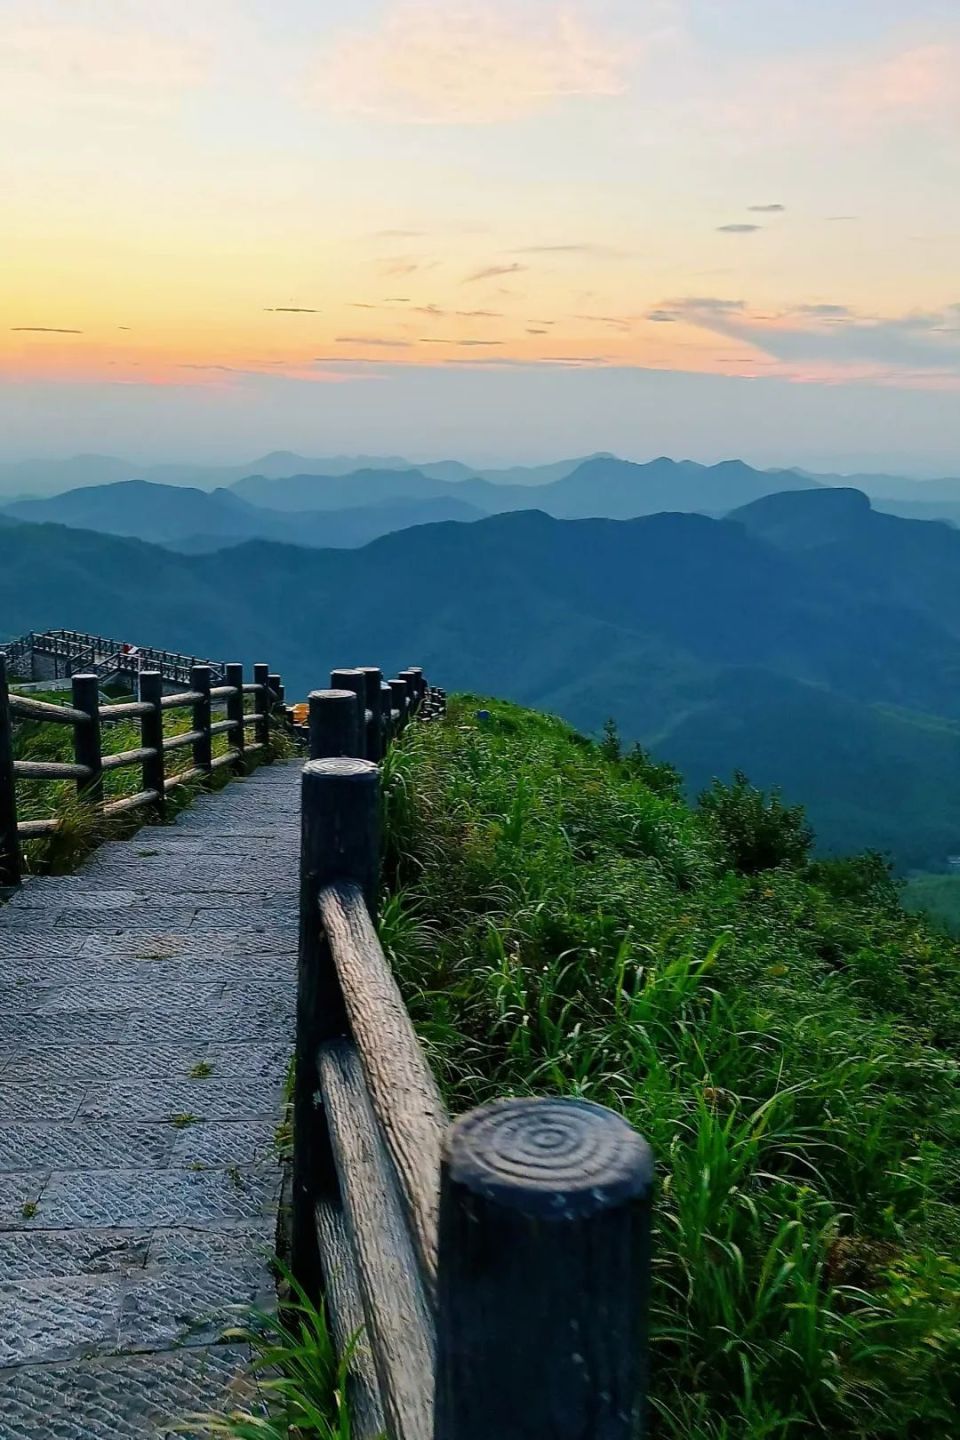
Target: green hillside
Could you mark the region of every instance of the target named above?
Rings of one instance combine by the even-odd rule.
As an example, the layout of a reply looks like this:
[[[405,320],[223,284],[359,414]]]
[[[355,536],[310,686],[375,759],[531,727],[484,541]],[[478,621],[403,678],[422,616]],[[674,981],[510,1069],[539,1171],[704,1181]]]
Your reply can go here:
[[[381,929],[420,1034],[455,1111],[503,1094],[539,1092],[587,1097],[625,1113],[653,1145],[659,1173],[653,1279],[652,1434],[663,1440],[798,1440],[813,1435],[875,1440],[944,1440],[953,1435],[960,1394],[960,1213],[956,1047],[960,1037],[960,948],[900,909],[897,890],[875,858],[810,863],[803,816],[744,786],[716,790],[693,811],[680,800],[676,776],[637,752],[620,758],[614,737],[597,747],[542,715],[467,697],[455,702],[446,725],[412,728],[387,761],[388,892]]]
[[[315,550],[257,542],[207,556],[185,556],[135,542],[52,526],[26,525],[0,530],[0,616],[7,635],[65,625],[217,657],[268,655],[294,697],[303,696],[346,659],[375,655],[390,672],[420,662],[449,689],[476,688],[559,713],[592,734],[612,715],[624,734],[680,765],[695,789],[738,768],[807,805],[822,847],[831,851],[873,846],[890,852],[902,868],[935,869],[960,848],[960,818],[956,805],[960,707],[960,531],[874,513],[856,492],[814,491],[771,497],[725,521],[692,514],[660,514],[634,520],[555,520],[537,510],[410,528],[356,550]]]

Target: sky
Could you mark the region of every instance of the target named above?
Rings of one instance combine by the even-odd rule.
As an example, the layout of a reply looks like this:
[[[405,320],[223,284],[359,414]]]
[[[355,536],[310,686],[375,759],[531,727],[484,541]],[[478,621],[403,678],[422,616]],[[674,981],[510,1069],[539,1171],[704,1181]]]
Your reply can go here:
[[[405,452],[422,459],[455,455],[485,464],[610,449],[641,459],[664,452],[707,460],[737,454],[756,463],[960,473],[960,11],[950,0],[426,0],[0,0],[0,459],[95,450],[150,460],[241,457],[267,449]]]

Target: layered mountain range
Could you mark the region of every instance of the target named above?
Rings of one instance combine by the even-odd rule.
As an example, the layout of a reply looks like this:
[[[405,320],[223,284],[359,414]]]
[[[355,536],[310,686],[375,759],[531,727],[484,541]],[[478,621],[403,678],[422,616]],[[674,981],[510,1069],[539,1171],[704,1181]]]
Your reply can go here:
[[[806,804],[826,849],[881,847],[903,865],[932,863],[960,850],[960,815],[951,799],[960,785],[960,530],[877,512],[861,491],[812,485],[748,500],[723,517],[672,510],[628,519],[568,518],[516,508],[466,524],[448,521],[405,528],[357,549],[316,549],[258,540],[205,555],[188,555],[137,540],[48,524],[16,523],[0,530],[0,616],[5,634],[60,625],[130,635],[132,640],[251,661],[266,653],[281,668],[290,694],[303,695],[333,667],[366,656],[392,670],[420,662],[449,688],[497,694],[559,712],[591,732],[612,715],[626,738],[638,740],[681,766],[693,790],[736,768]],[[584,466],[526,496],[576,511]],[[759,475],[715,467],[695,479],[727,497]],[[291,518],[342,513],[275,509]]]

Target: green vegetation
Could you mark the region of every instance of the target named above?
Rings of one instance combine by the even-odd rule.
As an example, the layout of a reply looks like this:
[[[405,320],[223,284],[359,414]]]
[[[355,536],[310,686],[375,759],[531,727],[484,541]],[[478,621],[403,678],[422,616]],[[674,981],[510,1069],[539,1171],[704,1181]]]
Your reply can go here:
[[[199,1417],[205,1435],[247,1440],[350,1440],[353,1433],[347,1396],[347,1373],[355,1346],[362,1342],[356,1337],[345,1355],[338,1360],[323,1309],[315,1307],[285,1269],[281,1268],[281,1278],[288,1293],[281,1315],[258,1310],[251,1313],[246,1325],[225,1337],[249,1345],[253,1356],[250,1369],[260,1396],[257,1406],[242,1406],[224,1416]]]
[[[388,899],[380,928],[423,1041],[455,1112],[504,1093],[583,1095],[623,1112],[653,1144],[659,1171],[653,1299],[653,1409],[655,1434],[674,1440],[796,1440],[810,1433],[870,1440],[952,1436],[960,1395],[960,1141],[956,1049],[960,1034],[960,947],[904,911],[886,864],[876,856],[811,862],[803,816],[740,779],[709,791],[694,810],[683,804],[675,772],[658,768],[641,750],[621,756],[614,733],[595,746],[553,719],[467,696],[452,705],[448,724],[410,728],[385,765]]]
[[[753,782],[803,804],[826,853],[872,848],[891,854],[900,870],[935,868],[960,847],[954,795],[960,786],[960,713],[955,675],[960,672],[960,530],[876,513],[852,490],[815,490],[773,496],[722,521],[697,514],[653,514],[640,519],[556,519],[528,510],[462,524],[416,525],[356,550],[307,549],[258,541],[236,550],[191,557],[139,542],[55,525],[22,524],[0,529],[0,612],[7,635],[64,621],[93,631],[116,632],[206,655],[267,654],[292,695],[304,696],[345,656],[376,659],[389,675],[417,657],[450,692],[467,686],[555,712],[590,734],[612,713],[622,731],[680,767],[692,795],[745,765]],[[636,515],[644,507],[634,468],[626,466],[608,513]],[[680,504],[673,482],[654,503]],[[723,467],[698,485],[737,479]],[[525,486],[524,506],[545,499]],[[598,489],[583,494],[595,508]]]
[[[910,876],[904,886],[903,901],[905,908],[911,911],[926,914],[930,919],[946,928],[952,934],[960,936],[960,873],[947,874],[917,874]]]

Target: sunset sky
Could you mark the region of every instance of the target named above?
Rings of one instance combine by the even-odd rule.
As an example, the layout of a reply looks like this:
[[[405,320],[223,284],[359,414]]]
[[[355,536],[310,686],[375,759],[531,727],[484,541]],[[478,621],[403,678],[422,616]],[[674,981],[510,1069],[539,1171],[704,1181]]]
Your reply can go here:
[[[273,448],[414,450],[420,457],[543,458],[594,448],[715,458],[734,451],[761,463],[892,464],[921,473],[960,466],[960,10],[948,0],[463,0],[0,0],[0,180],[0,451],[4,458],[91,449],[162,459]]]

